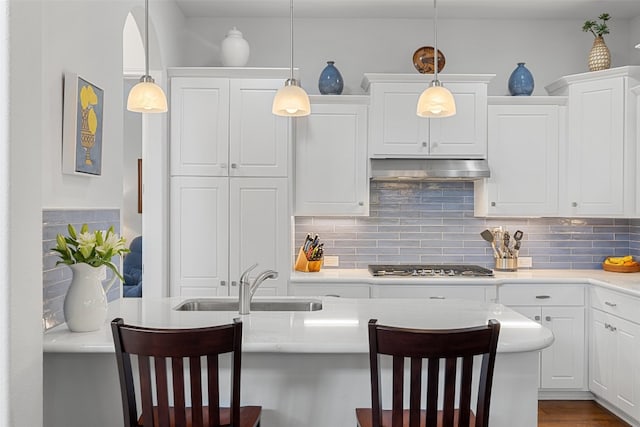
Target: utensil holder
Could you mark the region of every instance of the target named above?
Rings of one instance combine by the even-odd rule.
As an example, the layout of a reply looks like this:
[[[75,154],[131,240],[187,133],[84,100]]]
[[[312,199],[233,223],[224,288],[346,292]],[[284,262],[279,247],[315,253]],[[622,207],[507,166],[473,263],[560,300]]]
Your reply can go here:
[[[512,258],[495,258],[495,270],[500,271],[510,272],[517,271],[518,261],[517,256]]]

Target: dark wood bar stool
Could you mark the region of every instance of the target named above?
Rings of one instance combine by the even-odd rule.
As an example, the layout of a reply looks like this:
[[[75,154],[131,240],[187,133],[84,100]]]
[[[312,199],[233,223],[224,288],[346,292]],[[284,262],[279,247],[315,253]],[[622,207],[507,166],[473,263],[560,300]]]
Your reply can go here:
[[[358,427],[488,427],[488,422],[492,382],[500,324],[495,320],[489,320],[488,325],[461,329],[437,330],[413,329],[379,325],[373,318],[369,323],[370,360],[372,403],[372,408],[356,408]],[[392,357],[392,410],[382,410],[380,367],[381,355]],[[471,407],[473,368],[473,360],[476,355],[482,355],[478,385],[476,407]],[[404,408],[404,396],[405,358],[410,358],[409,409]],[[421,409],[423,371],[423,360],[426,360],[426,409]],[[440,360],[444,358],[444,383],[439,384]],[[442,391],[443,409],[438,410],[439,395]],[[459,397],[456,408],[456,388]],[[458,380],[457,375],[458,369],[461,374]]]
[[[127,325],[118,317],[111,322],[121,387],[125,427],[217,427],[221,426],[248,427],[259,427],[262,408],[258,406],[240,406],[241,348],[242,340],[242,323],[236,320],[233,324],[193,329],[156,329]],[[220,407],[219,370],[219,355],[232,352],[230,407]],[[138,362],[140,402],[142,409],[140,418],[136,397],[132,356]],[[203,389],[208,393],[208,405],[203,405]],[[188,375],[186,379],[185,371],[188,367]],[[185,378],[189,385],[185,386]],[[191,404],[186,405],[190,398]]]

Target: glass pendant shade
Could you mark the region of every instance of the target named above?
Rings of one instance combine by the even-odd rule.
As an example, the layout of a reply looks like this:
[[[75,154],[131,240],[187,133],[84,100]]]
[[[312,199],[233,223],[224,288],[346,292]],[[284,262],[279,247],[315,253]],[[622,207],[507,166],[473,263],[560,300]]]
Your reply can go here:
[[[159,113],[167,111],[167,100],[162,88],[152,81],[141,81],[132,88],[129,93],[127,103],[127,109],[132,112],[149,113]]]
[[[417,106],[417,115],[421,117],[448,117],[456,114],[455,100],[451,92],[447,89],[438,85],[433,85],[426,89],[419,98]]]
[[[288,80],[285,86],[278,90],[274,98],[272,109],[273,114],[281,116],[296,117],[306,116],[310,114],[310,102],[307,94],[295,81],[291,82]]]

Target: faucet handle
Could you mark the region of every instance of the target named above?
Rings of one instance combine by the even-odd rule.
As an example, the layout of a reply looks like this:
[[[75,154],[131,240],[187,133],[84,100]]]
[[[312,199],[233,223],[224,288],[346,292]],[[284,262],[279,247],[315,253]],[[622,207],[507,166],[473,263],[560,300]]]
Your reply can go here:
[[[241,285],[243,283],[248,283],[247,277],[251,271],[257,267],[258,265],[258,263],[254,263],[253,265],[249,267],[241,274],[240,281]]]

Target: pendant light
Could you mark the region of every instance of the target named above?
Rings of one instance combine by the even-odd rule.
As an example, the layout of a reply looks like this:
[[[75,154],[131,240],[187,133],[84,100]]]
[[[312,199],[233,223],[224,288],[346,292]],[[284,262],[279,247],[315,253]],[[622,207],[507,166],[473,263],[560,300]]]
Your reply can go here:
[[[293,0],[290,0],[290,45],[291,49],[290,56],[290,78],[285,82],[285,86],[277,91],[273,101],[272,111],[274,115],[294,117],[306,116],[310,114],[310,103],[308,95],[300,86],[298,81],[294,78],[293,71]]]
[[[167,111],[167,100],[162,88],[155,83],[149,72],[149,36],[148,38],[149,28],[148,19],[149,13],[148,0],[145,0],[145,74],[141,77],[139,82],[129,92],[127,103],[127,109],[132,112],[149,113],[161,113]]]
[[[431,118],[446,117],[452,116],[456,114],[456,109],[454,97],[449,90],[444,87],[438,79],[438,60],[437,37],[437,9],[436,0],[434,0],[434,78],[429,87],[420,95],[417,106],[417,115],[421,117],[427,117]]]

